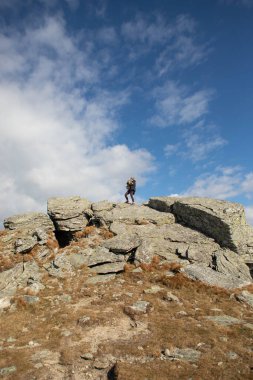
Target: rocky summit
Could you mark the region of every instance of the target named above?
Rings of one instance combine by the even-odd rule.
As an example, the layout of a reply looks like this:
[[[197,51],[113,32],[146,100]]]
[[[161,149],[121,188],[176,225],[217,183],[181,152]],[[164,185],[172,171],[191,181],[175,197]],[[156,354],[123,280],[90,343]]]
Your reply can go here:
[[[85,198],[75,197],[48,199],[48,213],[30,213],[8,217],[4,221],[4,230],[0,232],[0,312],[2,322],[0,336],[0,377],[11,379],[144,379],[208,379],[217,378],[232,379],[251,378],[253,371],[250,359],[252,355],[253,269],[253,228],[247,224],[243,207],[239,204],[205,198],[154,197],[142,205],[135,205],[102,201],[93,203]]]

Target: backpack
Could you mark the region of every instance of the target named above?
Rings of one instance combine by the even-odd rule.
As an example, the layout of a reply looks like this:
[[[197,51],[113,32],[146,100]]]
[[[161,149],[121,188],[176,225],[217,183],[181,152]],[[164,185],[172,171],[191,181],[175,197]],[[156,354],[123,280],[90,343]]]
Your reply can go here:
[[[127,182],[127,188],[130,188],[133,187],[131,188],[135,187],[136,182],[134,178],[130,178]]]

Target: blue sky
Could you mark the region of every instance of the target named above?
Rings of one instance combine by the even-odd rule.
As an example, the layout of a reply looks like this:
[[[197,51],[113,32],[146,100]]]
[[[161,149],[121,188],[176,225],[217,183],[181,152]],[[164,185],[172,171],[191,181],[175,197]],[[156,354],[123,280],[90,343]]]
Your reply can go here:
[[[131,175],[137,178],[137,199],[140,203],[152,196],[177,195],[205,196],[240,202],[245,206],[248,219],[253,224],[253,173],[252,164],[253,78],[252,74],[253,58],[253,0],[82,0],[0,0],[0,150],[1,154],[0,187],[1,218],[20,212],[45,210],[47,199],[52,196],[80,195],[94,201],[105,199],[117,201],[123,200],[126,179]]]

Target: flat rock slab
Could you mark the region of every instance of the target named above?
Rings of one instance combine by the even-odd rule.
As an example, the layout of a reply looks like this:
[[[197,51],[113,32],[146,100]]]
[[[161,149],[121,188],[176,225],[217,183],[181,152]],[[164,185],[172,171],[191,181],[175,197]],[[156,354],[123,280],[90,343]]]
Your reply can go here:
[[[122,272],[124,270],[125,262],[115,262],[113,263],[106,263],[108,264],[97,265],[91,268],[91,271],[100,274],[105,274]]]
[[[88,219],[85,213],[85,210],[90,210],[92,204],[86,199],[81,198],[77,196],[78,197],[56,198],[50,198],[47,205],[48,213],[50,217],[53,221],[58,231],[69,231],[73,232],[82,230],[88,223]]]
[[[217,316],[207,316],[204,318],[220,325],[224,326],[228,326],[236,324],[240,324],[244,322],[243,321],[237,318],[232,317],[227,315],[221,315]]]
[[[133,205],[123,204],[117,204],[113,209],[109,211],[107,210],[94,212],[94,215],[103,219],[107,224],[111,224],[112,222],[119,221],[129,224],[138,224],[150,222],[159,225],[166,224],[170,224],[175,222],[175,218],[173,214],[159,212],[148,207],[144,206]]]
[[[231,289],[240,287],[244,285],[248,285],[252,282],[243,280],[237,277],[236,278],[228,274],[223,274],[216,271],[210,268],[204,266],[200,264],[192,264],[188,265],[184,268],[184,272],[189,278],[201,281],[209,285],[216,286],[223,288]]]
[[[85,265],[89,267],[100,264],[123,262],[125,263],[125,255],[118,254],[118,255],[111,252],[107,248],[103,247],[97,247],[93,249],[92,248],[88,248],[83,250],[79,253],[74,254],[74,253],[71,254],[66,256],[71,265],[75,268],[78,268],[84,265]]]
[[[103,244],[103,246],[113,252],[125,254],[130,252],[141,244],[141,241],[139,237],[135,234],[121,234],[123,235],[118,235],[110,239],[106,240]]]
[[[116,274],[106,274],[104,275],[98,275],[88,278],[85,282],[85,284],[94,285],[100,283],[105,283],[110,281],[116,278]]]
[[[41,213],[31,212],[33,213],[28,213],[16,215],[5,219],[4,222],[4,226],[6,229],[13,230],[26,228],[27,229],[35,230],[36,228],[40,228],[46,230],[55,230],[54,225],[50,218],[49,218],[47,214]]]
[[[201,353],[201,352],[194,349],[189,348],[179,349],[181,348],[176,348],[172,350],[165,349],[165,356],[169,358],[171,360],[183,360],[191,362],[195,362],[199,360]]]

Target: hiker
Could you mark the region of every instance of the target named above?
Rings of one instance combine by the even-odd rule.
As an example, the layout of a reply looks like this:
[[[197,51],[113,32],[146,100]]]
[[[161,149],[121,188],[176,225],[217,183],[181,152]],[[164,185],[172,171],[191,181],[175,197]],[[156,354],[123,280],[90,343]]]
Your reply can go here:
[[[128,196],[129,195],[130,195],[132,202],[133,205],[135,203],[134,199],[134,195],[136,190],[136,182],[135,178],[132,177],[127,181],[126,186],[127,190],[125,194],[126,202],[124,203],[129,203]]]

